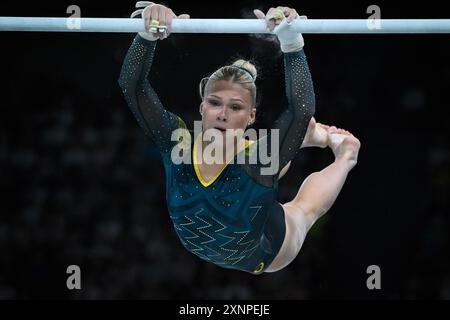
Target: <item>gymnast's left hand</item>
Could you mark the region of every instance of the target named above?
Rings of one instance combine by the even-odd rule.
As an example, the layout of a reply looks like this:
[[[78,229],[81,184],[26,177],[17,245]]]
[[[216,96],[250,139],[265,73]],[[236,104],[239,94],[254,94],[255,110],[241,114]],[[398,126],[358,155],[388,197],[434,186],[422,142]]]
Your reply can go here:
[[[288,7],[282,7],[281,6],[274,8],[270,8],[266,15],[261,10],[257,9],[253,10],[255,15],[258,19],[265,19],[267,27],[267,30],[276,34],[280,42],[281,50],[284,52],[288,52],[297,51],[303,48],[304,44],[304,40],[301,33],[293,32],[289,29],[289,25],[296,19],[307,19],[307,16],[299,16],[296,10]]]

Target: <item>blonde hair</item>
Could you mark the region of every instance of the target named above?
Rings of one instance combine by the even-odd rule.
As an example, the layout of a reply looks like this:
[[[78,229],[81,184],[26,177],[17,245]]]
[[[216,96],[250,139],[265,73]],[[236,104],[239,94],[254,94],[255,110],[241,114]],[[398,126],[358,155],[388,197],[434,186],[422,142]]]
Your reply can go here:
[[[199,87],[199,92],[202,99],[204,98],[204,93],[208,91],[215,82],[223,80],[227,81],[231,81],[239,84],[250,92],[254,106],[256,106],[256,87],[255,82],[257,75],[257,70],[255,66],[248,61],[241,59],[234,61],[231,65],[224,66],[220,68],[213,73],[208,77],[203,78],[200,82]]]

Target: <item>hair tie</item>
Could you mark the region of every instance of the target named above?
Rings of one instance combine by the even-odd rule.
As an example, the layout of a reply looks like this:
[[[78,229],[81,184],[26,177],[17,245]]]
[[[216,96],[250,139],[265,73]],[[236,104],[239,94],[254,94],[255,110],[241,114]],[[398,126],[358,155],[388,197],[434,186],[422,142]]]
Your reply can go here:
[[[243,67],[233,66],[231,66],[237,68],[244,71],[249,74],[252,78],[254,80],[255,78],[253,74],[247,69]]]

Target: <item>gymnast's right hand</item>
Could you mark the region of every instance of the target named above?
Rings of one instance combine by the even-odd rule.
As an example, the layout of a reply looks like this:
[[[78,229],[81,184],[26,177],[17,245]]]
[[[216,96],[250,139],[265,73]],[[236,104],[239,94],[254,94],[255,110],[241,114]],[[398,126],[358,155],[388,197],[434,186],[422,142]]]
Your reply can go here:
[[[182,19],[188,19],[191,17],[187,14],[182,14],[178,16],[169,8],[162,5],[151,2],[145,1],[138,1],[136,4],[136,8],[140,8],[132,13],[131,17],[133,18],[141,14],[141,18],[145,21],[145,32],[140,32],[139,35],[144,38],[151,41],[162,40],[166,38],[170,35],[171,31],[171,26],[172,20],[177,18]]]

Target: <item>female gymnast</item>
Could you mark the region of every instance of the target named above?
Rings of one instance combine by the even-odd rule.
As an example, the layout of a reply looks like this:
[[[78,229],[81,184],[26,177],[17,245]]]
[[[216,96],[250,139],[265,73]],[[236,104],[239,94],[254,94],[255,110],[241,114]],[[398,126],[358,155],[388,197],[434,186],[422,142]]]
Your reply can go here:
[[[269,134],[252,141],[244,138],[243,131],[256,120],[256,69],[249,61],[240,60],[222,67],[200,82],[200,109],[202,128],[201,133],[189,139],[173,139],[173,131],[187,126],[178,116],[166,110],[147,79],[153,62],[157,40],[165,39],[170,35],[172,19],[188,19],[189,15],[176,16],[171,9],[162,5],[138,1],[133,17],[140,15],[145,21],[146,31],[137,34],[124,60],[119,82],[127,103],[138,123],[159,149],[164,163],[166,179],[166,198],[170,215],[176,232],[185,247],[200,258],[225,268],[230,268],[258,274],[277,271],[288,265],[297,255],[310,228],[333,204],[343,185],[350,170],[356,165],[360,142],[349,131],[317,123],[313,117],[315,110],[315,99],[313,85],[303,47],[304,41],[301,34],[291,32],[286,28],[293,19],[306,18],[298,16],[296,10],[286,7],[271,8],[266,15],[259,10],[254,10],[256,17],[266,21],[268,30],[277,35],[284,57],[287,106],[274,123]],[[281,205],[276,199],[279,178],[286,172],[291,161],[302,147],[330,147],[335,157],[334,162],[320,172],[312,173],[303,183],[294,199]],[[268,174],[261,162],[251,162],[260,146],[270,146],[269,153],[279,161],[278,169]],[[180,143],[188,143],[190,161],[180,163],[173,160],[173,149]],[[220,150],[233,147],[231,153],[223,152],[218,162],[207,161],[204,150],[213,145]],[[242,132],[236,138],[229,139],[228,131]],[[208,131],[215,133],[215,139],[204,139]],[[237,156],[244,157],[247,161],[236,163]]]

